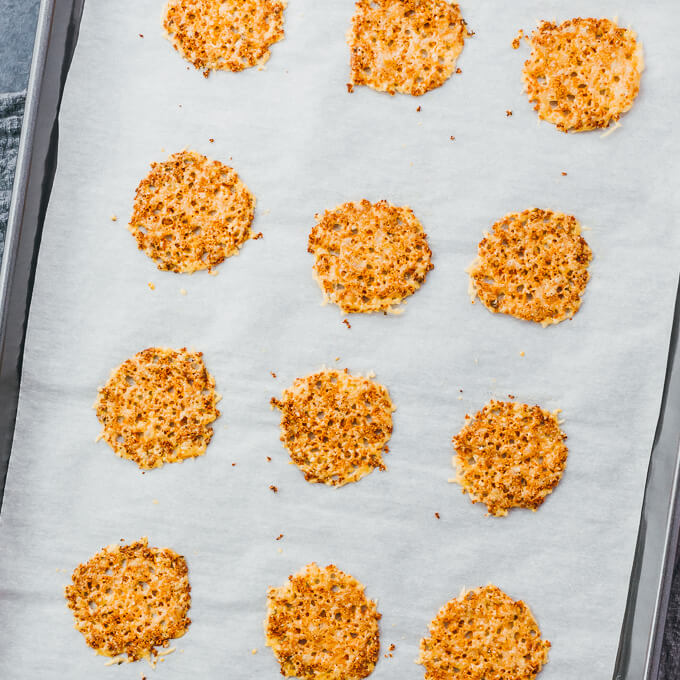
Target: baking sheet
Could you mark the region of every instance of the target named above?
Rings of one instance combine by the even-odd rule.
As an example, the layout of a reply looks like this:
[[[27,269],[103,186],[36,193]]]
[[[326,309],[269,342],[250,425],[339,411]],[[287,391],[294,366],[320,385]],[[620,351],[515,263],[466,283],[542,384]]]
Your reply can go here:
[[[184,63],[159,32],[160,1],[88,2],[61,112],[59,165],[44,231],[28,332],[19,413],[0,527],[1,677],[140,677],[144,664],[109,667],[84,644],[61,595],[73,567],[107,543],[148,535],[152,544],[169,546],[188,557],[192,587],[192,626],[152,677],[278,677],[278,665],[262,639],[266,589],[310,561],[333,562],[361,580],[380,605],[383,648],[396,644],[392,659],[381,657],[372,678],[421,678],[423,669],[413,664],[419,641],[439,607],[466,586],[493,582],[530,605],[553,648],[542,679],[612,676],[653,432],[661,395],[680,251],[677,224],[678,142],[673,127],[680,86],[674,54],[674,3],[599,2],[597,12],[633,26],[644,43],[647,63],[640,98],[614,134],[564,135],[536,119],[521,91],[520,70],[527,51],[509,49],[518,28],[531,29],[538,19],[592,14],[592,3],[574,2],[565,15],[558,2],[462,3],[463,14],[475,33],[458,62],[463,72],[424,98],[390,97],[362,88],[347,94],[348,52],[344,40],[354,3],[292,0],[286,12],[286,40],[274,46],[266,69],[203,77]],[[265,236],[219,267],[218,275],[181,276],[156,270],[125,229],[134,190],[150,163],[186,146],[232,164],[259,199],[254,228]],[[200,349],[224,399],[207,456],[144,474],[94,440],[100,428],[90,404],[111,368],[151,344]],[[411,205],[428,232],[436,267],[400,316],[351,317],[349,330],[335,306],[322,307],[305,245],[315,212],[360,197]],[[534,205],[576,214],[595,255],[584,305],[573,321],[546,329],[496,315],[469,303],[465,271],[484,229],[502,215]],[[324,364],[377,374],[397,405],[387,470],[339,490],[306,483],[278,441],[278,416],[267,403],[293,380]],[[452,475],[450,438],[487,398],[509,395],[563,411],[571,456],[562,483],[536,514],[518,511],[503,519],[489,518],[446,480]]]

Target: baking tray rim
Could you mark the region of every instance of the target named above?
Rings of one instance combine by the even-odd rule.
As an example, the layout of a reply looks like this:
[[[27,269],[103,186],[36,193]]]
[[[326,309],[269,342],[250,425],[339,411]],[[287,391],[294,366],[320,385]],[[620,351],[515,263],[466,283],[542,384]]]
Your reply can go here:
[[[75,46],[85,0],[41,0],[5,239],[5,248],[0,267],[0,392],[2,405],[0,413],[0,519],[18,404],[24,344],[43,220],[56,164],[58,113],[64,84]],[[680,438],[680,418],[667,415],[676,401],[680,405],[680,284],[676,301],[661,408],[650,456],[639,527],[613,680],[658,680],[665,619],[680,531],[680,452],[677,443]],[[18,270],[19,250],[23,246],[25,257],[31,245],[28,271]],[[39,194],[42,211],[35,207],[27,214],[27,196]],[[58,87],[46,93],[47,75],[61,75]],[[50,163],[38,163],[41,157],[51,162],[52,177],[47,177]],[[43,120],[45,109],[49,109],[47,121]],[[45,135],[46,122],[52,130]],[[48,148],[38,148],[48,140]],[[657,551],[660,537],[662,549]]]

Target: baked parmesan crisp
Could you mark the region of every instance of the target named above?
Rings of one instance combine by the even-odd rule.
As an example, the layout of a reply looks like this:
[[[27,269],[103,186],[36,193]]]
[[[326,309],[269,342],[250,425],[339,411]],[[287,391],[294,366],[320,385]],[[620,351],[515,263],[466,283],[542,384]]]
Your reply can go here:
[[[357,202],[349,202],[316,216],[317,221],[309,236],[308,251],[314,255],[314,274],[324,294],[324,302],[334,302],[346,313],[389,312],[418,289],[433,266],[426,233],[411,209],[406,206],[394,206],[383,200],[373,204],[365,199]]]
[[[461,594],[444,605],[429,626],[430,637],[421,640],[418,663],[425,666],[425,680],[533,680],[548,661],[548,653],[551,643],[543,639],[538,625],[530,610],[524,602],[514,600],[496,586],[488,585]]]
[[[547,21],[541,22],[528,39],[532,54],[524,64],[523,79],[528,96],[540,118],[554,124],[560,131],[585,131],[608,126],[631,108],[638,94],[644,63],[642,47],[631,29],[621,28],[614,22],[607,19],[575,18],[559,24]]]
[[[206,76],[213,70],[228,70],[236,72],[251,67],[264,64],[270,58],[270,46],[284,38],[284,11],[286,3],[279,0],[170,0],[165,8],[162,21],[166,36],[178,52],[197,69],[203,70]]]
[[[442,0],[358,0],[348,39],[350,50],[350,85],[366,85],[376,90],[393,94],[397,92],[418,96],[440,86],[455,72],[457,59],[463,49],[465,38],[470,36],[457,4]]]
[[[467,270],[470,276],[470,292],[472,297],[477,296],[490,311],[508,314],[517,318],[540,323],[544,326],[571,319],[578,310],[589,278],[588,267],[592,259],[592,251],[581,234],[581,227],[575,217],[557,212],[532,208],[519,213],[510,213],[493,225],[491,233],[486,233],[478,247],[478,257]]]
[[[379,615],[375,602],[365,597],[365,588],[359,581],[332,565],[320,568],[312,562],[299,572],[289,577],[288,583],[278,588],[269,587],[267,597],[268,610],[265,624],[266,644],[272,648],[281,666],[281,675],[307,680],[358,680],[367,676],[373,671],[379,655]]]
[[[95,407],[97,416],[103,427],[100,437],[106,441],[118,456],[134,461],[140,468],[145,470],[203,455],[213,435],[211,424],[220,414],[216,406],[221,397],[215,392],[215,381],[204,365],[201,352],[192,352],[184,348],[178,350],[154,347],[141,351],[112,371],[108,381],[99,391]]]
[[[71,584],[65,587],[66,600],[75,617],[75,626],[83,635],[88,645],[99,654],[111,657],[126,655],[128,661],[157,656],[157,647],[167,647],[169,640],[183,636],[191,622],[187,615],[191,604],[187,565],[184,558],[168,548],[148,547],[147,538],[143,538],[129,545],[109,545],[74,570]]]
[[[453,439],[455,454],[453,461],[457,474],[455,479],[462,487],[463,493],[468,493],[472,502],[486,504],[489,516],[505,516],[512,507],[528,508],[535,511],[558,484],[566,467],[568,449],[565,443],[566,435],[561,431],[557,412],[548,412],[537,405],[531,406],[521,403],[492,400],[473,417],[466,415],[464,428]]]
[[[270,403],[281,411],[281,440],[308,482],[338,486],[357,481],[375,469],[386,470],[382,457],[392,432],[392,413],[395,409],[386,388],[368,378],[350,375],[346,370],[325,370],[295,380],[292,386],[284,391],[281,399],[272,398]]]
[[[204,269],[210,270],[232,255],[236,255],[247,240],[254,237],[251,231],[256,199],[232,168],[193,151],[186,150],[172,155],[165,161],[151,164],[151,171],[137,187],[129,229],[136,239],[139,248],[157,263],[158,269],[189,274]]]

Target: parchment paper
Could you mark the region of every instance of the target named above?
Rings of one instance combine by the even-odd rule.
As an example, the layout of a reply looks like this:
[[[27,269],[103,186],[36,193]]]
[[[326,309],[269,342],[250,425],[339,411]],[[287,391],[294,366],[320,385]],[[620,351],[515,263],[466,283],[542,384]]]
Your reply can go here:
[[[675,2],[598,2],[462,2],[462,11],[475,33],[458,62],[463,72],[423,98],[383,95],[362,87],[348,95],[348,50],[344,39],[354,7],[352,1],[289,0],[285,41],[274,46],[266,69],[203,76],[187,66],[161,35],[158,0],[89,0],[60,115],[59,165],[42,241],[26,347],[19,412],[0,529],[0,678],[17,678],[276,678],[279,668],[262,635],[266,590],[309,562],[334,563],[363,582],[382,613],[382,653],[373,677],[415,679],[424,674],[413,662],[429,621],[462,588],[493,582],[530,605],[553,648],[541,680],[612,677],[648,461],[660,400],[680,254],[676,112],[680,99]],[[147,535],[153,545],[172,547],[188,558],[192,588],[192,626],[154,673],[143,662],[108,668],[75,630],[62,593],[74,567],[106,544]],[[532,29],[538,19],[594,14],[634,26],[644,44],[647,64],[640,96],[615,133],[562,134],[538,120],[521,91],[520,72],[527,50],[509,47],[518,28]],[[218,276],[160,273],[125,229],[136,185],[152,162],[187,146],[233,165],[258,198],[255,230],[265,235],[219,267]],[[100,428],[91,405],[113,366],[151,345],[201,349],[223,397],[214,437],[204,457],[144,474],[95,439]],[[305,243],[316,212],[361,197],[411,205],[428,232],[436,266],[400,316],[352,316],[348,330],[337,307],[323,306]],[[468,300],[466,268],[484,231],[501,215],[534,205],[576,214],[595,255],[584,303],[574,320],[547,329],[491,313]],[[326,364],[377,374],[397,405],[387,469],[339,490],[306,483],[279,442],[279,418],[267,402],[292,381]],[[489,518],[451,483],[451,437],[488,398],[508,396],[562,410],[570,449],[567,473],[539,512],[514,511],[505,519]],[[394,642],[394,657],[382,656]]]

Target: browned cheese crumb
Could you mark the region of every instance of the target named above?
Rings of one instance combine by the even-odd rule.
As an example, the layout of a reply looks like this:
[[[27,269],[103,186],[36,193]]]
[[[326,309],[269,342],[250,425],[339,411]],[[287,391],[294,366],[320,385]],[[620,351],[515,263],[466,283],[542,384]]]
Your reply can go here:
[[[465,38],[470,35],[462,18],[458,5],[444,0],[358,0],[349,35],[351,82],[355,85],[366,85],[376,90],[394,94],[398,92],[417,96],[442,85],[454,72],[456,61],[463,48]]]
[[[532,33],[529,39],[531,54],[524,66],[523,79],[528,96],[540,118],[554,124],[560,131],[584,131],[607,127],[632,107],[639,90],[641,74],[644,67],[642,48],[633,30],[618,27],[616,23],[607,19],[577,18],[558,24],[544,20]]]
[[[270,57],[270,46],[284,38],[284,16],[285,2],[278,0],[170,0],[165,8],[162,21],[166,35],[178,52],[197,69],[201,70],[206,78],[212,70],[240,71],[246,68],[264,64]]]
[[[557,415],[541,408],[520,403],[492,400],[473,417],[466,416],[464,428],[454,437],[456,480],[473,503],[484,502],[490,515],[505,516],[512,507],[528,508],[535,511],[558,484],[566,467],[568,449],[565,443],[566,436],[560,428]]]
[[[513,49],[519,49],[521,42],[522,37],[524,36],[523,29],[519,29],[519,30],[516,36],[513,40],[511,44]]]
[[[315,256],[314,275],[322,289],[325,299],[338,305],[344,313],[390,311],[418,289],[432,268],[431,253],[423,227],[410,208],[394,206],[383,200],[376,203],[364,200],[344,204],[316,216],[317,222],[309,236],[308,251]]]
[[[211,424],[220,414],[216,406],[220,398],[215,391],[215,381],[204,365],[201,352],[191,352],[186,349],[149,348],[140,352],[113,370],[105,386],[100,388],[95,406],[97,416],[103,426],[101,436],[119,456],[134,461],[143,470],[159,467],[165,463],[180,462],[188,458],[203,455],[213,435]]]
[[[284,391],[281,400],[274,398],[270,402],[281,411],[281,440],[290,453],[292,461],[301,469],[307,481],[337,486],[357,481],[377,468],[385,470],[382,456],[392,432],[392,413],[394,409],[387,388],[367,378],[349,375],[348,371],[324,370],[306,377],[296,379],[292,386]]]
[[[572,318],[579,308],[589,278],[588,267],[593,254],[581,233],[580,223],[573,216],[542,209],[529,209],[519,213],[511,213],[493,225],[491,233],[487,233],[478,246],[478,256],[468,269],[471,295],[477,295],[489,311],[503,313],[547,326]]]
[[[166,646],[169,640],[180,637],[185,633],[191,622],[187,615],[191,602],[187,565],[184,558],[168,548],[149,548],[145,537],[127,546],[113,545],[106,547],[75,569],[72,576],[72,583],[65,588],[65,596],[69,607],[73,612],[76,622],[75,626],[84,636],[87,644],[100,654],[112,657],[125,653],[129,661],[157,655],[156,646]]]
[[[419,663],[425,667],[425,680],[533,680],[547,662],[550,642],[542,639],[540,629],[529,608],[521,601],[515,601],[494,585],[488,585],[465,593],[444,605],[429,626],[430,637],[421,640]]]
[[[381,617],[374,601],[367,598],[362,583],[332,565],[320,569],[314,562],[289,578],[288,583],[278,588],[270,587],[267,594],[268,608],[265,624],[266,644],[271,647],[281,666],[282,675],[303,680],[361,680],[372,672],[378,659],[380,643],[378,622]]]

